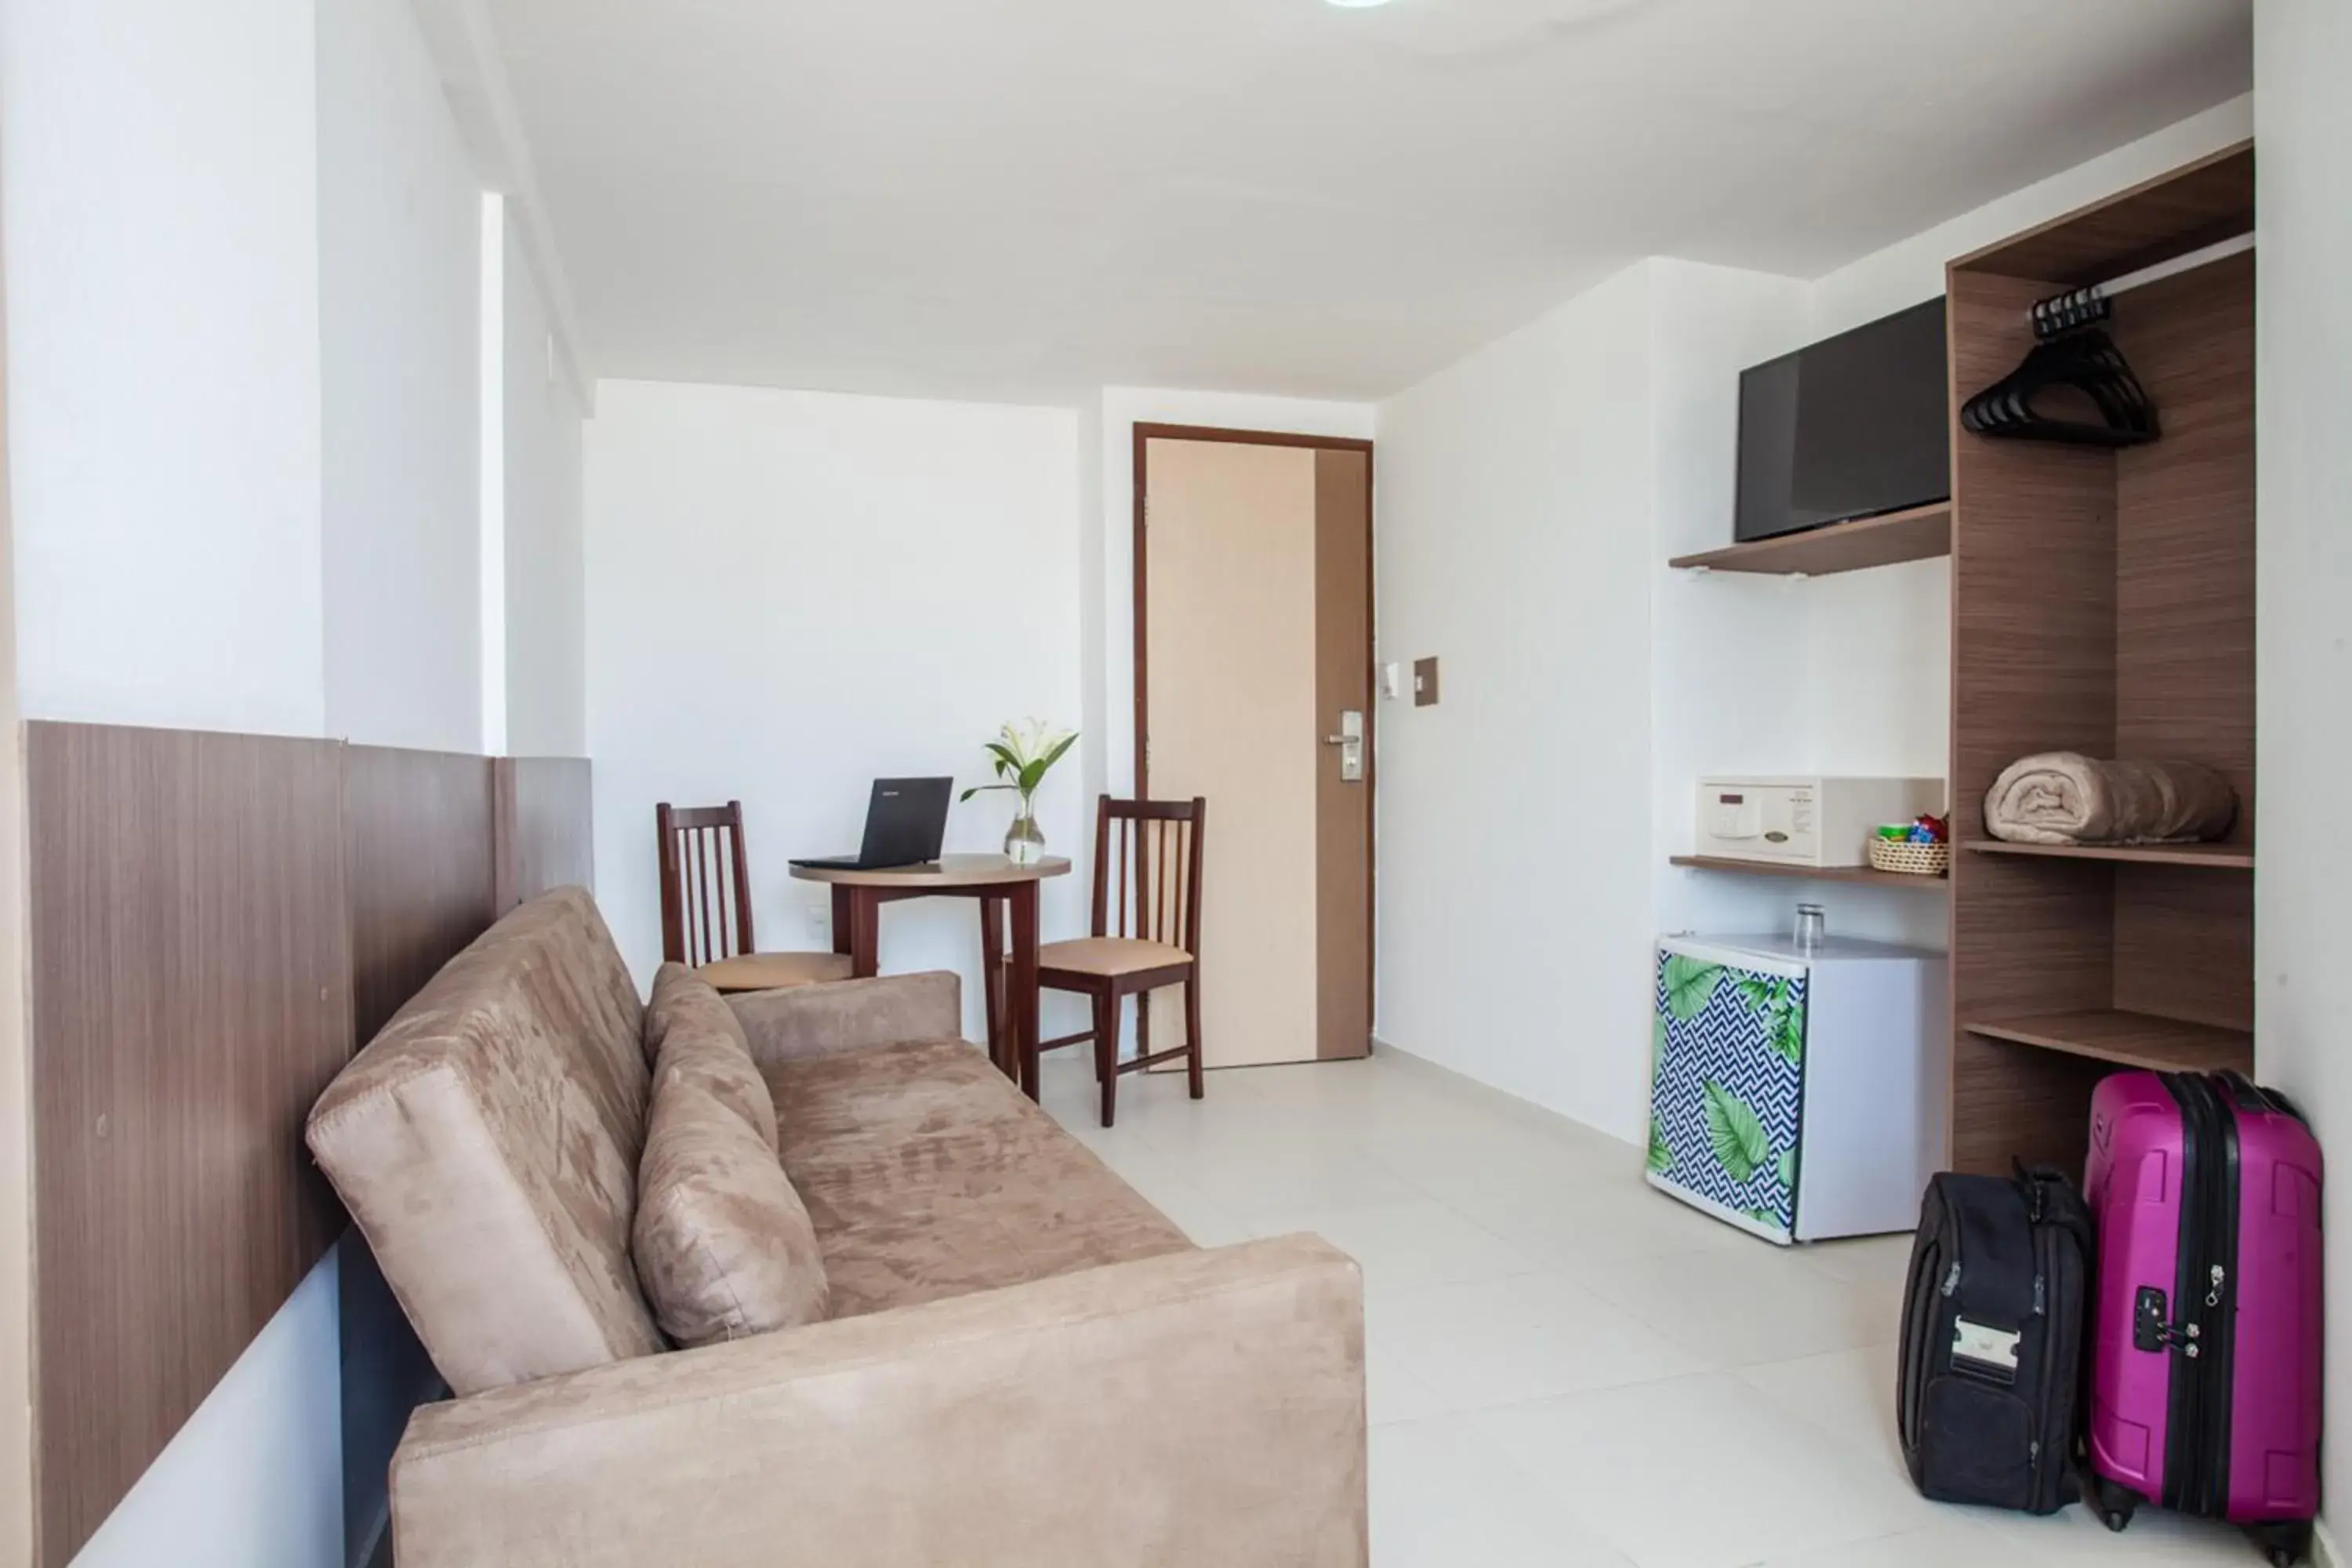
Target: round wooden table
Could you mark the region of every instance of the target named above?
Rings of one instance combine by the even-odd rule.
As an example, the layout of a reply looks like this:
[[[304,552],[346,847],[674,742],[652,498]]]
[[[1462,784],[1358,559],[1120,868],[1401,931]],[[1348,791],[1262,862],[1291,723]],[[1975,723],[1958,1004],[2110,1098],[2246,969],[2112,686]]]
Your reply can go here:
[[[1037,1098],[1038,983],[1038,886],[1044,879],[1069,873],[1070,860],[1050,856],[1024,866],[1001,854],[950,854],[928,864],[866,871],[819,866],[793,866],[791,874],[797,879],[831,885],[834,950],[851,958],[853,978],[867,978],[878,973],[878,910],[883,903],[926,897],[960,897],[978,900],[982,914],[984,998],[991,1059],[1034,1100]],[[1009,909],[1012,929],[1010,971],[1005,961],[1004,920]]]

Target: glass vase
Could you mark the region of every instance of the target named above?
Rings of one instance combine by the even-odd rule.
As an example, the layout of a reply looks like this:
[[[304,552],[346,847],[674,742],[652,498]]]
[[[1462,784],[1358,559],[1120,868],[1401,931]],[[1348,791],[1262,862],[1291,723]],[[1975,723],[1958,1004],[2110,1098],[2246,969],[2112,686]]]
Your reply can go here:
[[[1025,801],[1009,827],[1003,842],[1003,853],[1016,865],[1026,866],[1035,864],[1044,857],[1046,840],[1031,809]]]

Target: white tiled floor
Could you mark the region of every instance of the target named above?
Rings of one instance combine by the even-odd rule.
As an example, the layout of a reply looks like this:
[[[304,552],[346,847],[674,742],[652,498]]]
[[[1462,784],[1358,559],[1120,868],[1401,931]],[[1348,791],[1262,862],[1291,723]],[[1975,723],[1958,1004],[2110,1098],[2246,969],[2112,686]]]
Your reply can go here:
[[[1046,1108],[1202,1245],[1312,1229],[1354,1255],[1365,1268],[1374,1568],[2057,1568],[2068,1564],[2256,1565],[2262,1559],[2231,1530],[2150,1513],[2112,1537],[2078,1505],[2048,1521],[1941,1507],[1919,1500],[1906,1479],[1892,1433],[1893,1350],[1907,1237],[1780,1250],[1706,1218],[1645,1187],[1639,1151],[1391,1052],[1367,1062],[1213,1073],[1202,1102],[1185,1100],[1181,1077],[1124,1078],[1117,1128],[1097,1127],[1090,1068],[1070,1052],[1048,1059]]]

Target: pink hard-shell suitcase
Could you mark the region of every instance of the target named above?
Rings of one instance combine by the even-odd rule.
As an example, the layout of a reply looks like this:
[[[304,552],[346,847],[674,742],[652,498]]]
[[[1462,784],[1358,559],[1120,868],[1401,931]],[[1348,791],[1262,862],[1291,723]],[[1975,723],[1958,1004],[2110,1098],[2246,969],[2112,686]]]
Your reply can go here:
[[[2283,1098],[2238,1077],[2126,1071],[2106,1078],[2095,1091],[2085,1194],[2096,1231],[2085,1496],[2111,1529],[2123,1530],[2142,1502],[2244,1524],[2282,1568],[2306,1554],[2319,1500],[2322,1341],[2321,1152],[2303,1119]]]

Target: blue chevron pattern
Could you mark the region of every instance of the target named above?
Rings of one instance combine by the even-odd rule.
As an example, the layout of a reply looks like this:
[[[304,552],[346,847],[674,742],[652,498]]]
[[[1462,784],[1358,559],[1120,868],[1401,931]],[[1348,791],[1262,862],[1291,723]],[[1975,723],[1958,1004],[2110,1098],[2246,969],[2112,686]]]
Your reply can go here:
[[[1655,973],[1651,1169],[1659,1181],[1743,1215],[1788,1238],[1794,1233],[1807,979],[1717,965],[1661,950]]]

